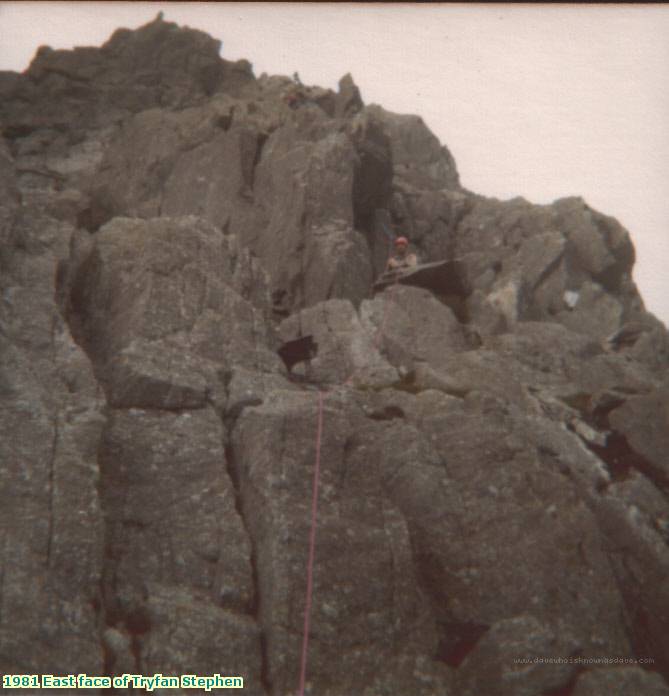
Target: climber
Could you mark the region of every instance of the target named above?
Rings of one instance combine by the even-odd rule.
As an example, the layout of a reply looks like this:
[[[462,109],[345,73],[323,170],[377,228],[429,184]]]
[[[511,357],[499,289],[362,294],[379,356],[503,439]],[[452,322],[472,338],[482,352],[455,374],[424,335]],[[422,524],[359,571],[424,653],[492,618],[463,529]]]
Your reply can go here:
[[[286,93],[284,97],[284,101],[291,109],[295,109],[306,102],[306,96],[303,90],[298,87],[290,90]]]
[[[405,269],[416,267],[418,262],[416,254],[408,253],[408,249],[409,243],[406,237],[400,236],[394,242],[396,254],[388,260],[386,267],[386,272],[399,271]]]
[[[292,77],[292,81],[287,88],[283,95],[283,100],[291,109],[295,109],[301,105],[304,104],[307,98],[305,87],[301,81],[297,72],[295,72]]]

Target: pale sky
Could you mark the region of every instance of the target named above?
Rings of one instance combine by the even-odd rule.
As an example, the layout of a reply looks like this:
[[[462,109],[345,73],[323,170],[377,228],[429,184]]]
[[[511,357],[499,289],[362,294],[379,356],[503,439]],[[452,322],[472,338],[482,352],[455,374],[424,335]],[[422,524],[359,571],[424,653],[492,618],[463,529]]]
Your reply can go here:
[[[135,28],[154,18],[162,9],[166,20],[204,30],[223,42],[222,56],[230,60],[248,58],[257,77],[262,73],[290,75],[297,70],[303,82],[336,89],[340,76],[351,71],[366,103],[377,103],[394,112],[419,114],[455,157],[463,186],[475,192],[505,200],[519,195],[535,203],[548,203],[563,196],[580,195],[594,208],[615,217],[629,230],[638,253],[634,276],[648,309],[669,324],[669,5],[324,3],[0,2],[0,69],[24,71],[40,44],[60,48],[101,44],[120,26]]]

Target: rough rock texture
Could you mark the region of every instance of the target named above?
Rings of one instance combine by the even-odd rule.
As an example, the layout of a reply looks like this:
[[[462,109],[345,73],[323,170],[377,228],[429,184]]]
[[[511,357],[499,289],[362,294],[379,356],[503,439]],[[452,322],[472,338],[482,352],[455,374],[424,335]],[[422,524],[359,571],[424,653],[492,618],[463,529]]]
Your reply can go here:
[[[102,569],[102,524],[98,492],[99,472],[97,453],[104,421],[104,401],[86,354],[76,345],[54,299],[58,264],[68,256],[68,239],[74,228],[21,205],[20,195],[12,179],[14,163],[4,148],[0,160],[0,287],[2,294],[0,325],[0,463],[1,490],[0,523],[2,550],[0,574],[0,669],[5,673],[100,672],[103,666],[99,632],[99,586]]]
[[[315,354],[306,371],[306,376],[314,382],[334,384],[348,382],[367,387],[390,385],[399,379],[398,372],[383,358],[379,350],[381,335],[378,329],[374,331],[363,325],[353,305],[348,300],[334,299],[295,313],[281,323],[278,334],[286,341],[294,341],[302,335],[311,335],[315,343]]]
[[[239,674],[251,695],[294,696],[299,678],[319,400],[322,391],[321,477],[306,694],[324,696],[669,694],[669,391],[669,333],[644,307],[632,280],[634,250],[626,230],[576,197],[545,205],[488,199],[461,188],[454,160],[418,116],[396,115],[364,102],[350,75],[343,76],[337,93],[279,76],[254,76],[247,61],[225,62],[214,38],[158,19],[135,31],[118,30],[103,47],[60,51],[42,48],[25,74],[0,73],[0,510],[0,666],[4,673]],[[374,296],[371,285],[385,265],[393,235],[405,234],[422,261],[454,260],[462,282],[422,288],[394,284]]]
[[[599,669],[588,672],[580,677],[573,692],[573,696],[597,696],[601,694],[609,694],[613,696],[624,695],[633,693],[648,696],[663,696],[669,692],[666,685],[657,674],[653,674],[635,667],[612,669]]]
[[[223,424],[212,409],[174,413],[133,409],[111,411],[100,447],[101,501],[105,517],[105,564],[102,591],[107,624],[129,637],[130,654],[107,652],[111,668],[135,658],[134,670],[148,674],[164,672],[164,664],[177,673],[205,673],[214,663],[227,673],[238,672],[248,676],[252,693],[262,693],[258,686],[261,666],[258,630],[252,617],[255,600],[250,541],[236,507],[234,486],[225,467]]]
[[[358,693],[444,693],[449,671],[432,659],[425,664],[424,656],[433,656],[439,640],[428,602],[415,577],[416,570],[412,562],[411,538],[406,519],[384,490],[385,467],[398,466],[398,461],[380,462],[371,445],[386,428],[376,423],[369,434],[358,405],[344,392],[330,396],[324,413],[326,427],[322,448],[321,511],[319,529],[319,562],[315,575],[315,593],[319,598],[313,617],[310,678],[312,693],[331,694]],[[274,392],[262,406],[247,408],[234,429],[232,454],[239,479],[244,510],[255,546],[260,589],[259,621],[266,639],[268,682],[275,693],[289,693],[298,678],[302,620],[301,606],[303,601],[311,484],[317,395],[313,392]],[[377,647],[369,651],[370,641]]]

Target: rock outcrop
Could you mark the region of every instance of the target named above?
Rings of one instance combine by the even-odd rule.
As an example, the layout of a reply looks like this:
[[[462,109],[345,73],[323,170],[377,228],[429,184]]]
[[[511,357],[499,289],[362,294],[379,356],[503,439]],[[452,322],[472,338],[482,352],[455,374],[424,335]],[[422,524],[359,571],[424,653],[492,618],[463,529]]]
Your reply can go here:
[[[323,399],[319,507],[306,693],[320,696],[669,694],[669,333],[645,308],[632,280],[634,249],[626,230],[576,197],[545,205],[485,198],[461,188],[454,159],[417,116],[396,115],[364,102],[349,74],[336,91],[302,85],[298,102],[287,98],[298,86],[287,76],[254,76],[249,63],[221,60],[217,40],[159,19],[135,31],[118,30],[103,47],[56,51],[42,47],[25,74],[0,73],[0,450],[1,472],[0,667],[4,674],[223,674],[243,676],[247,693],[265,696],[295,695],[299,679],[319,396]],[[371,286],[385,265],[393,234],[405,234],[422,261],[457,260],[458,291],[393,284],[375,295]]]

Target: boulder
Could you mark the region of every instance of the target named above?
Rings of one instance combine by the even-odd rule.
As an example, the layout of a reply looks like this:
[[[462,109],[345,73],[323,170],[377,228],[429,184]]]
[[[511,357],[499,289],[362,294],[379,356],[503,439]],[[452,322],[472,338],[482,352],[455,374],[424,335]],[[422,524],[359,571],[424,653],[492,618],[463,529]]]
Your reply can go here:
[[[394,428],[384,446],[383,460],[389,460],[389,452],[397,449],[415,464],[398,468],[389,481],[391,497],[406,518],[415,548],[415,560],[423,587],[432,600],[435,616],[451,652],[457,649],[456,637],[466,640],[472,627],[488,627],[532,610],[532,615],[557,635],[569,634],[581,642],[585,655],[628,655],[630,649],[623,621],[611,622],[611,617],[622,611],[623,601],[602,546],[602,536],[578,475],[565,475],[546,452],[551,451],[567,466],[578,466],[595,474],[595,463],[588,461],[588,453],[568,431],[550,446],[538,420],[505,414],[501,404],[486,402],[482,413],[482,402],[471,395],[425,417],[419,427],[424,439],[431,444],[432,462],[419,468],[405,435]]]
[[[418,362],[425,362],[434,367],[440,367],[454,354],[464,351],[468,346],[462,327],[450,308],[438,301],[429,290],[401,285],[393,285],[371,300],[363,301],[360,311],[361,320],[369,331],[378,332],[380,350],[395,367],[402,367],[408,371]]]
[[[265,326],[262,311],[243,298],[233,287],[244,288],[244,278],[234,275],[235,255],[219,231],[199,218],[160,218],[146,221],[119,218],[110,222],[95,236],[93,244],[71,271],[68,311],[94,361],[107,390],[110,403],[116,407],[162,408],[166,409],[203,407],[209,400],[223,400],[223,374],[234,364],[252,366],[259,370],[281,371],[280,360],[267,346],[270,339]]]
[[[465,658],[457,672],[458,692],[465,696],[481,694],[519,696],[533,696],[540,693],[549,693],[567,685],[575,675],[576,665],[570,659],[579,646],[574,639],[564,635],[559,635],[544,626],[531,615],[523,615],[495,623],[478,642],[476,646]]]
[[[338,86],[339,88],[336,98],[335,115],[339,117],[345,117],[350,116],[358,112],[364,105],[362,101],[358,87],[355,84],[353,78],[349,72],[339,80]]]
[[[460,189],[459,178],[454,160],[447,148],[442,146],[434,134],[429,130],[420,116],[394,114],[377,105],[367,106],[366,110],[382,123],[388,134],[391,143],[394,179],[419,189],[435,190],[444,189]]]
[[[0,85],[3,89],[0,117],[8,134],[25,134],[44,127],[79,129],[111,123],[128,114],[154,107],[183,106],[220,90],[235,94],[254,79],[247,61],[229,62],[219,58],[220,42],[199,31],[180,27],[158,18],[134,31],[119,28],[102,47],[84,47],[71,50],[55,50],[47,46],[40,47],[28,70],[17,79],[3,81]]]
[[[290,311],[335,297],[346,298],[357,304],[368,294],[372,281],[372,272],[367,241],[362,233],[354,228],[353,192],[356,155],[352,142],[344,133],[331,133],[314,142],[304,141],[289,123],[268,137],[256,174],[256,189],[259,199],[267,202],[264,206],[266,223],[254,241],[253,247],[270,272],[272,288],[278,307]]]
[[[611,427],[623,435],[631,448],[643,458],[642,469],[665,493],[669,493],[669,465],[666,454],[669,450],[669,380],[665,380],[659,388],[646,395],[634,396],[626,400],[622,405],[610,412],[608,419]]]
[[[398,373],[382,356],[379,349],[380,334],[372,332],[369,326],[364,326],[352,304],[348,300],[333,299],[301,311],[284,320],[278,330],[279,337],[286,341],[293,341],[301,336],[310,336],[315,344],[314,356],[308,363],[306,374],[309,379],[321,384],[338,384],[344,382],[367,388],[392,384],[398,380]]]

